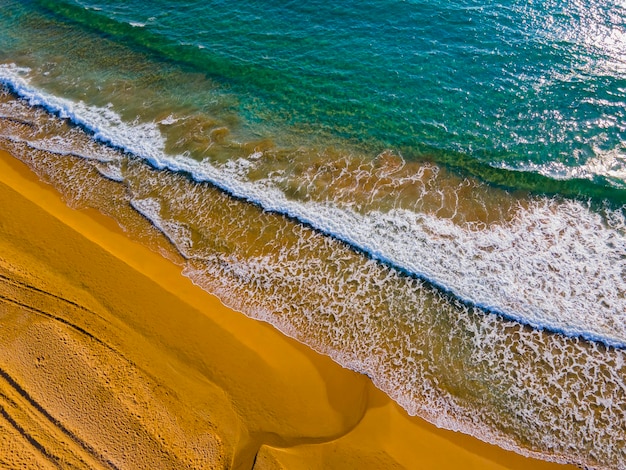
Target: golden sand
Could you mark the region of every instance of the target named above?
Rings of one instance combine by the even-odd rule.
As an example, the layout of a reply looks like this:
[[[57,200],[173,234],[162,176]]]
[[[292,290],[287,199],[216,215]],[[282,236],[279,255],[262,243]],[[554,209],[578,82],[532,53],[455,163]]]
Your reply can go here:
[[[180,274],[180,268],[127,237],[112,221],[93,211],[76,211],[68,208],[54,190],[38,181],[28,168],[6,153],[0,153],[0,444],[0,468],[221,468],[288,469],[407,468],[542,469],[567,467],[526,458],[457,433],[441,430],[417,418],[412,418],[361,375],[345,369],[266,325],[225,307],[215,297],[198,288]]]

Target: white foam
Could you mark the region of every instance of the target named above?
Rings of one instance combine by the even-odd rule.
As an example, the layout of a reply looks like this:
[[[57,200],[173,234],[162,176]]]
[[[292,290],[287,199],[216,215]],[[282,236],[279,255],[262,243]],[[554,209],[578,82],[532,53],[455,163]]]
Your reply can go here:
[[[100,108],[86,105],[83,101],[76,102],[44,92],[30,85],[28,76],[30,69],[16,66],[15,64],[0,64],[0,81],[33,106],[40,106],[64,119],[67,119],[89,130],[96,139],[147,159],[154,165],[162,169],[166,167],[160,163],[164,156],[164,140],[158,129],[157,125],[153,123],[127,125],[110,107]]]
[[[92,148],[88,145],[84,148],[77,148],[76,142],[71,142],[59,136],[39,139],[27,139],[18,137],[11,135],[1,136],[8,141],[18,144],[24,145],[34,150],[49,152],[62,156],[72,156],[81,158],[87,160],[94,160],[101,164],[102,168],[117,166],[119,171],[120,154],[115,152],[113,149],[105,147],[96,148]]]
[[[510,223],[474,230],[456,225],[449,220],[401,209],[384,212],[372,211],[363,215],[334,203],[301,202],[288,199],[273,180],[267,179],[250,182],[245,175],[258,154],[217,167],[206,161],[198,162],[187,157],[166,155],[164,139],[156,123],[126,124],[110,107],[98,108],[51,95],[30,85],[27,69],[5,64],[0,66],[0,80],[33,105],[41,106],[90,130],[97,139],[143,158],[156,168],[189,173],[196,181],[208,181],[236,196],[260,205],[267,210],[286,214],[369,253],[375,258],[427,279],[465,301],[502,314],[526,324],[622,346],[626,345],[626,228],[623,212],[610,212],[610,223],[580,202],[539,199],[526,208],[519,210],[517,218]]]
[[[119,165],[114,163],[98,163],[96,167],[99,173],[106,178],[118,182],[124,182],[124,177],[122,171]]]
[[[594,156],[581,165],[571,166],[566,165],[560,162],[552,162],[544,164],[535,164],[531,163],[523,164],[513,167],[504,164],[500,167],[511,170],[531,172],[540,174],[549,178],[563,180],[580,179],[593,180],[600,177],[616,188],[622,189],[626,189],[626,147],[622,144],[610,150],[602,150],[597,147],[593,149]]]
[[[176,118],[171,114],[165,118],[157,122],[160,124],[165,125],[171,125],[176,123],[180,121],[180,119],[178,118]]]

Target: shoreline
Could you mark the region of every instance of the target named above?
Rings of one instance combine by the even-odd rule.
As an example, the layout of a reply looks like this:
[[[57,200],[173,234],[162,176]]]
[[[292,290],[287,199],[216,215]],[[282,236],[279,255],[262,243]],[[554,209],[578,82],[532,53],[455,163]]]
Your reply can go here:
[[[366,377],[350,371],[263,323],[235,312],[182,276],[178,266],[127,237],[115,222],[94,210],[74,210],[66,206],[54,189],[40,181],[23,163],[0,150],[0,198],[5,208],[0,223],[2,229],[0,270],[4,281],[0,314],[15,327],[0,342],[4,349],[0,390],[14,399],[14,413],[0,403],[12,420],[0,420],[0,428],[13,429],[22,451],[9,451],[7,441],[0,439],[1,460],[32,454],[32,462],[71,462],[80,467],[165,466],[268,469],[293,468],[424,468],[541,469],[569,467],[528,458],[462,434],[436,428],[418,417],[410,417]],[[142,450],[135,457],[125,455],[124,449],[131,445]],[[37,362],[45,350],[44,367]],[[132,431],[124,442],[125,429]]]

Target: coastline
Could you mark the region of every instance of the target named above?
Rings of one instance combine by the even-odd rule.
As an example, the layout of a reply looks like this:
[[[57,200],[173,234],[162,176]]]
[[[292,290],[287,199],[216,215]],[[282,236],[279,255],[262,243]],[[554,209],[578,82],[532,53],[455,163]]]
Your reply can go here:
[[[2,416],[0,427],[8,438],[0,439],[0,461],[17,466],[22,462],[42,468],[61,462],[80,468],[158,466],[273,469],[280,468],[472,468],[490,469],[557,468],[557,464],[529,459],[461,434],[439,429],[418,418],[411,417],[375,387],[367,377],[348,370],[262,323],[229,309],[180,274],[180,267],[128,238],[114,222],[93,210],[76,211],[66,206],[56,191],[38,180],[24,164],[0,150],[0,198],[2,202],[0,276],[3,329],[0,381]],[[128,456],[128,447],[141,450]]]

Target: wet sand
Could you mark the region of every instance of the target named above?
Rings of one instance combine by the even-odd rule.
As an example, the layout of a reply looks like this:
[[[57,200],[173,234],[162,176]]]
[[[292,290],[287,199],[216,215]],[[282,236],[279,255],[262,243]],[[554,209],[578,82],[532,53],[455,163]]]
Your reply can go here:
[[[529,459],[458,433],[442,430],[407,414],[361,375],[343,368],[272,328],[230,309],[183,277],[178,266],[128,238],[111,220],[94,211],[69,209],[55,190],[39,181],[24,164],[0,151],[0,330],[0,466],[7,468],[233,468],[277,469],[414,468],[541,469],[568,467]]]

